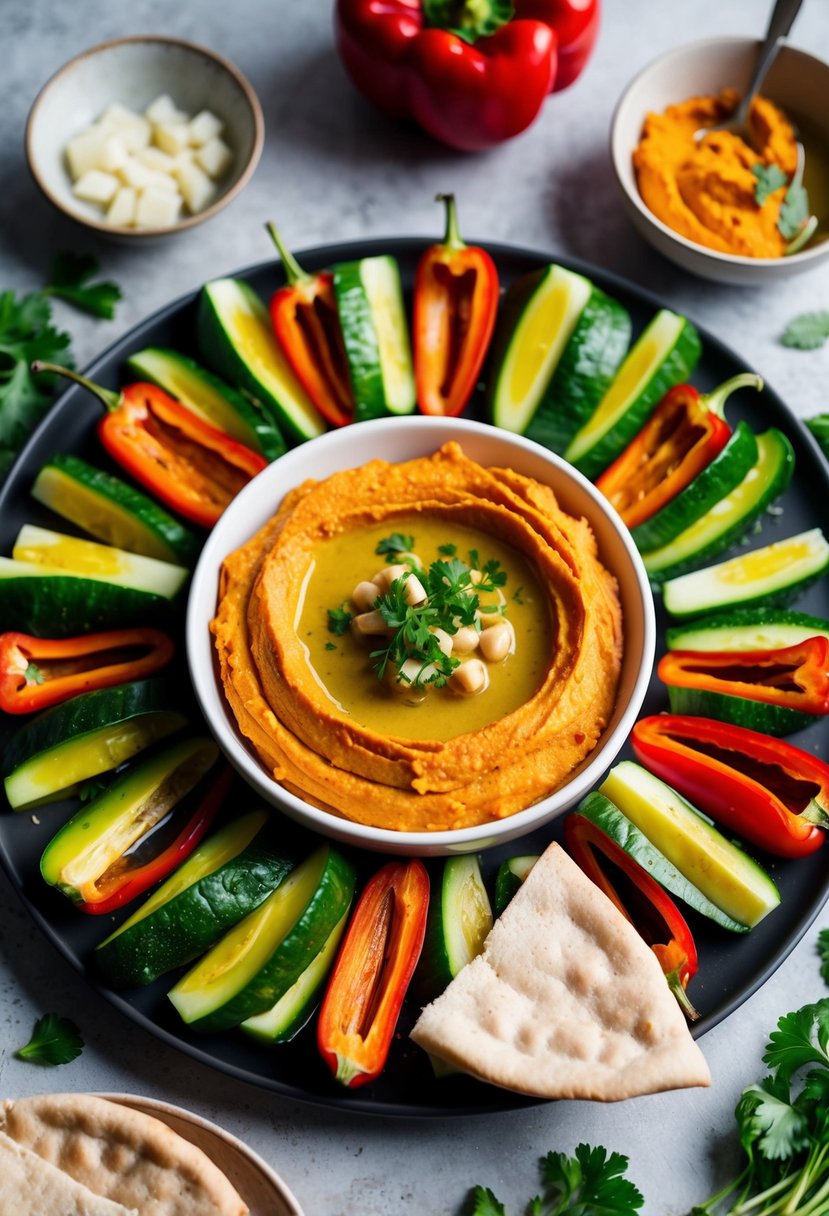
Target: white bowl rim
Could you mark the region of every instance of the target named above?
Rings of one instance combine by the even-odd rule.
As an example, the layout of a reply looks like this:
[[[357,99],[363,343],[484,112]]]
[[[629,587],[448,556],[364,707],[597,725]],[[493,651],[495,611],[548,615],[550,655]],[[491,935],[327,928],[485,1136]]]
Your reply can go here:
[[[610,154],[616,178],[626,196],[640,214],[666,238],[682,248],[728,266],[741,267],[778,268],[782,265],[799,264],[827,256],[827,241],[782,258],[758,258],[726,253],[711,249],[678,233],[662,221],[648,208],[638,191],[630,188],[620,168],[621,153],[617,146],[617,120],[633,88],[658,65],[696,53],[701,53],[706,48],[729,43],[743,46],[760,45],[760,40],[739,35],[720,35],[684,43],[654,57],[629,81],[614,108],[610,126]],[[781,49],[813,61],[829,71],[829,63],[783,38]],[[629,158],[634,149],[628,149],[625,156]]]
[[[236,65],[218,52],[187,39],[159,34],[138,34],[123,36],[97,44],[72,57],[54,72],[39,90],[30,109],[25,128],[24,141],[27,164],[35,183],[47,199],[63,214],[86,227],[110,236],[152,239],[186,230],[204,222],[221,210],[238,194],[251,178],[258,164],[264,144],[264,118],[260,102],[251,84]],[[247,162],[237,180],[208,207],[171,225],[146,229],[107,224],[94,218],[72,211],[50,188],[41,175],[33,149],[33,130],[39,108],[46,95],[58,80],[84,60],[118,46],[139,43],[158,44],[178,46],[201,55],[219,65],[233,78],[248,103],[254,127],[253,145]]]
[[[348,838],[352,844],[388,852],[435,855],[439,852],[484,847],[492,835],[517,838],[557,816],[547,809],[550,801],[566,791],[570,806],[590,790],[615,758],[630,733],[649,686],[653,668],[656,632],[654,603],[645,567],[627,528],[610,504],[588,479],[558,455],[525,437],[471,419],[413,415],[377,419],[357,424],[366,441],[389,428],[411,424],[436,435],[436,446],[457,436],[458,428],[483,436],[497,436],[518,449],[543,458],[585,492],[616,533],[629,560],[642,610],[642,651],[639,669],[628,699],[614,728],[603,737],[579,772],[551,795],[512,815],[469,827],[431,832],[402,831],[369,826],[315,807],[283,788],[267,772],[230,726],[214,660],[206,672],[194,659],[206,625],[202,584],[216,578],[220,562],[227,556],[226,544],[221,542],[223,520],[243,512],[248,502],[257,500],[262,479],[277,477],[286,460],[299,459],[309,451],[337,445],[342,430],[330,431],[286,453],[271,464],[241,490],[208,537],[192,575],[186,614],[186,651],[193,689],[211,732],[247,782],[273,806],[273,786],[279,788],[278,801],[292,807],[297,819],[315,827],[328,838]],[[277,502],[298,482],[290,481],[273,501]],[[215,704],[223,708],[220,715],[213,711]]]

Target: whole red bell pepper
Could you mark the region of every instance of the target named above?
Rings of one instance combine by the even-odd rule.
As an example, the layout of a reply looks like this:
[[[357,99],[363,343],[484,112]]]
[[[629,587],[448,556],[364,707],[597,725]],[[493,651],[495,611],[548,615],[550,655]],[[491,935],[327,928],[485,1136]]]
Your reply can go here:
[[[429,134],[453,147],[471,151],[486,149],[521,132],[535,119],[548,93],[571,83],[582,70],[596,39],[600,12],[597,0],[442,0],[336,0],[335,29],[339,54],[354,83],[370,101],[393,118],[412,118]],[[562,72],[557,71],[561,53]]]
[[[287,283],[273,293],[269,307],[274,333],[292,369],[313,403],[326,420],[336,427],[353,421],[355,405],[331,272],[325,271],[313,275],[304,271],[284,244],[275,226],[269,222],[266,226],[280,255]]]
[[[427,415],[457,416],[463,410],[475,386],[491,340],[497,314],[499,285],[497,270],[489,254],[479,246],[468,246],[460,239],[454,195],[437,195],[446,207],[446,229],[443,242],[430,246],[420,258],[415,275],[413,310],[413,347],[418,408]]]
[[[148,677],[161,669],[171,660],[174,650],[173,641],[165,634],[155,629],[139,628],[109,631],[62,639],[36,638],[20,632],[0,633],[0,710],[14,714],[31,713],[59,703],[78,694]]]
[[[743,727],[702,717],[664,713],[642,719],[633,727],[631,740],[636,757],[650,770],[723,825],[768,852],[791,859],[812,854],[823,843],[823,833],[817,825],[829,826],[829,766],[817,757],[783,741]]]
[[[576,812],[566,818],[564,826],[566,846],[573,859],[597,887],[604,892],[622,914],[637,930],[656,955],[670,988],[688,1019],[693,1022],[699,1015],[685,992],[689,982],[697,972],[698,958],[694,940],[686,921],[671,897],[649,873],[591,820]],[[599,860],[596,853],[601,853],[626,879],[627,897],[624,901]]]
[[[96,395],[108,411],[98,424],[98,437],[109,454],[136,480],[179,515],[206,528],[212,527],[232,500],[248,481],[265,467],[268,460],[203,419],[153,384],[139,382],[128,385],[120,392],[111,391],[66,368],[51,363],[34,362],[32,371],[56,373],[71,379]]]
[[[393,861],[382,868],[364,888],[348,927],[320,1011],[317,1036],[320,1054],[338,1081],[351,1088],[376,1080],[385,1066],[401,1006],[421,952],[425,932],[429,899],[429,877],[422,863],[415,859],[405,862]]]

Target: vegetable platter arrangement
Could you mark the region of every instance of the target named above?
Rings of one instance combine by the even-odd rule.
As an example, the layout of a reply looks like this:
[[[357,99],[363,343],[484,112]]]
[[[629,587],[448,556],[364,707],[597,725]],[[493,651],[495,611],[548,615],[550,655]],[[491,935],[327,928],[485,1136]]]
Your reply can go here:
[[[367,1112],[421,1114],[505,1109],[527,1100],[460,1075],[438,1076],[407,1035],[421,1008],[464,966],[550,841],[556,839],[640,929],[699,1034],[736,1008],[789,951],[823,903],[828,883],[821,853],[829,790],[819,743],[829,703],[826,651],[829,646],[829,554],[816,505],[829,482],[819,449],[778,399],[719,342],[635,287],[603,272],[509,247],[464,245],[449,200],[446,239],[433,246],[414,240],[321,248],[295,259],[272,230],[281,258],[207,285],[146,321],[99,359],[64,397],[30,442],[1,492],[3,777],[11,806],[0,819],[2,861],[44,931],[109,1001],[163,1039],[221,1069],[286,1094]],[[181,633],[187,576],[206,530],[241,486],[288,444],[310,440],[327,428],[417,407],[426,412],[482,417],[550,446],[596,482],[630,526],[656,590],[662,653],[641,718],[619,763],[573,814],[513,846],[443,862],[397,862],[328,845],[269,815],[227,773],[186,692]],[[403,931],[395,949],[361,967],[359,943],[381,940],[391,906]],[[343,1010],[364,1008],[356,1043],[343,1040]],[[250,925],[263,943],[261,956],[245,944]]]

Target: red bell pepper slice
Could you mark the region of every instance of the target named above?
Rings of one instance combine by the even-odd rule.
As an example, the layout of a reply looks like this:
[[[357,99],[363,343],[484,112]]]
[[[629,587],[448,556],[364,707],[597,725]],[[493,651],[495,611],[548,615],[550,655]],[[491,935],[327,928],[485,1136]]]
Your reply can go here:
[[[637,930],[656,955],[671,990],[688,1019],[693,1022],[699,1015],[687,995],[687,985],[697,972],[698,958],[693,936],[682,914],[670,896],[642,866],[595,824],[581,814],[573,813],[566,818],[564,828],[566,845],[575,862]],[[625,880],[626,900],[622,899],[616,886],[602,868],[596,853],[601,853],[620,873]]]
[[[422,863],[416,859],[392,862],[383,867],[366,885],[350,922],[321,1006],[317,1034],[320,1053],[337,1080],[351,1088],[376,1080],[384,1068],[404,997],[420,955],[425,933],[429,899],[429,877]]]
[[[353,421],[355,406],[331,273],[327,271],[312,275],[304,271],[284,244],[275,226],[268,222],[267,227],[281,258],[287,284],[274,292],[269,307],[274,333],[292,369],[314,405],[328,422],[335,426],[341,426]]]
[[[662,714],[641,719],[633,728],[631,740],[635,754],[644,765],[721,824],[770,853],[792,858],[810,855],[823,843],[823,834],[816,825],[829,826],[829,764],[785,741],[746,728],[691,715]]]
[[[657,670],[658,677],[668,686],[710,691],[816,715],[829,714],[829,639],[823,636],[814,636],[791,646],[774,650],[719,652],[677,650],[668,652],[660,661]]]
[[[747,373],[732,378],[704,396],[690,384],[678,385],[669,390],[649,420],[627,447],[596,481],[596,486],[611,503],[629,528],[634,528],[647,520],[685,489],[703,469],[707,467],[725,446],[732,432],[723,415],[725,404],[731,394],[742,387],[762,388],[763,383],[759,376]]]
[[[31,713],[59,703],[78,694],[145,678],[160,670],[171,660],[174,652],[173,641],[163,632],[146,627],[102,632],[63,639],[38,638],[19,632],[0,633],[0,710],[13,714]]]
[[[98,424],[98,436],[109,454],[137,481],[151,491],[159,500],[185,518],[206,528],[212,527],[235,496],[268,462],[264,457],[207,422],[155,385],[139,382],[126,386],[120,393],[106,389],[71,370],[50,363],[35,362],[32,371],[57,373],[77,382],[96,395],[108,412]]]
[[[111,913],[134,899],[178,868],[194,850],[205,835],[219,812],[234,774],[230,766],[224,766],[217,778],[211,778],[211,783],[196,808],[187,817],[183,825],[172,840],[146,860],[147,844],[142,845],[134,854],[125,854],[96,882],[96,899],[74,904],[78,909],[86,914],[99,915]],[[174,808],[167,823],[178,822],[179,817]]]
[[[463,410],[476,384],[494,329],[498,303],[498,273],[490,255],[480,247],[467,245],[460,239],[454,195],[437,195],[446,207],[446,232],[443,242],[429,247],[419,260],[415,277],[413,315],[414,366],[418,404],[423,414],[456,416]]]

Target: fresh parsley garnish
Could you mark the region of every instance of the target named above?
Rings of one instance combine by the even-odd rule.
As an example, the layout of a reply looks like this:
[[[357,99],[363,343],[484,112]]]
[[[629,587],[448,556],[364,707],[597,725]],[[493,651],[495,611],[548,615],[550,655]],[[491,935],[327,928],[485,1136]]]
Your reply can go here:
[[[39,685],[44,684],[45,678],[39,667],[33,662],[29,662],[26,668],[24,675],[25,682],[29,684],[33,683]]]
[[[353,614],[345,608],[341,607],[340,608],[328,609],[328,631],[337,636],[343,636],[348,632]]]
[[[629,1160],[621,1154],[607,1151],[603,1146],[592,1147],[583,1143],[577,1146],[573,1158],[559,1152],[551,1152],[539,1162],[543,1189],[541,1194],[532,1199],[526,1209],[527,1216],[630,1216],[643,1206],[644,1198],[635,1185],[625,1175]],[[506,1216],[506,1209],[489,1189],[479,1186],[471,1192],[470,1216]]]
[[[15,1053],[18,1058],[46,1066],[54,1066],[69,1063],[80,1055],[84,1045],[83,1039],[75,1023],[54,1013],[49,1013],[37,1020],[34,1027],[31,1039]]]
[[[470,549],[468,555],[469,563],[470,567],[477,570],[479,567],[479,553],[477,549]]]
[[[829,310],[817,310],[799,314],[789,322],[780,338],[781,344],[786,347],[801,350],[813,350],[822,347],[829,337]]]
[[[395,532],[389,536],[380,540],[377,545],[375,551],[379,555],[392,555],[411,552],[413,550],[415,542],[414,537]]]
[[[766,164],[759,162],[752,167],[752,172],[756,179],[755,192],[755,201],[758,206],[763,206],[771,194],[787,184],[789,178],[777,164]]]
[[[325,644],[324,649],[327,651],[335,651],[337,648],[336,644],[328,640]]]
[[[523,596],[524,588],[523,586],[519,586],[513,591],[512,598],[517,604],[522,605],[524,602]]]
[[[787,240],[793,240],[810,218],[810,207],[807,191],[796,178],[789,187],[784,197],[777,222],[777,226],[782,236]]]
[[[120,288],[111,281],[90,282],[100,268],[97,260],[92,254],[77,254],[70,251],[61,251],[56,254],[51,267],[48,284],[43,290],[44,295],[58,297],[68,302],[81,311],[103,319],[112,320],[115,315],[115,308],[122,295]]]
[[[825,456],[829,459],[829,414],[823,414],[806,420],[805,424],[814,436],[821,448]]]
[[[446,543],[438,546],[438,552],[444,556],[455,556],[457,552],[457,545],[452,543]]]

